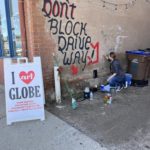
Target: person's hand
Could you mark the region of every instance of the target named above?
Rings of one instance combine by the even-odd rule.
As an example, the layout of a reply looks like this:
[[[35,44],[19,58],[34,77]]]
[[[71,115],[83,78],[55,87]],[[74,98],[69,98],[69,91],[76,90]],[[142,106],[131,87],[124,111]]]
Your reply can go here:
[[[103,58],[107,60],[110,58],[106,55],[103,55]]]

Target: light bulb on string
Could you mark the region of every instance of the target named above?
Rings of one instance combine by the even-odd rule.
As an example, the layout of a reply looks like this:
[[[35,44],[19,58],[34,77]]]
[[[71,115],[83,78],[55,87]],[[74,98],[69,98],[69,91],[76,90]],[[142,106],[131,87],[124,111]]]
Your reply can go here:
[[[115,4],[115,10],[119,9],[116,7],[119,5]]]
[[[135,1],[132,1],[132,5],[136,4],[135,3]]]
[[[105,7],[105,1],[103,1],[103,7]]]
[[[110,6],[114,7],[114,10],[118,10],[120,8],[123,8],[127,10],[128,9],[130,5],[135,5],[136,1],[137,0],[131,0],[129,5],[129,1],[128,3],[123,3],[119,4],[111,2],[110,2],[107,0],[100,0],[102,4],[102,7],[107,7],[107,5],[111,5]],[[144,1],[150,2],[150,0],[146,0]],[[122,7],[122,6],[123,6],[124,7]]]

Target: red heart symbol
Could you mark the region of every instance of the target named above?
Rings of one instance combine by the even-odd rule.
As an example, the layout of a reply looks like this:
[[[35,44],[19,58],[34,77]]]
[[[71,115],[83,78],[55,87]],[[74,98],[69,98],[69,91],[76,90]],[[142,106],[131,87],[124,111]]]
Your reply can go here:
[[[71,69],[72,75],[77,75],[78,73],[78,67],[74,65],[71,65]]]
[[[32,71],[27,72],[27,73],[23,71],[22,72],[21,71],[19,75],[20,77],[20,78],[23,82],[27,84],[31,83],[35,76],[35,73]]]

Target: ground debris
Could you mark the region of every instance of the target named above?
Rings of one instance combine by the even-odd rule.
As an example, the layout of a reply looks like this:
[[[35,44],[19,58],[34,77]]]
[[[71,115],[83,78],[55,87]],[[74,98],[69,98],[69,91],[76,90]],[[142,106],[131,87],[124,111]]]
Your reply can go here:
[[[150,149],[150,146],[146,145],[145,144],[145,148]]]

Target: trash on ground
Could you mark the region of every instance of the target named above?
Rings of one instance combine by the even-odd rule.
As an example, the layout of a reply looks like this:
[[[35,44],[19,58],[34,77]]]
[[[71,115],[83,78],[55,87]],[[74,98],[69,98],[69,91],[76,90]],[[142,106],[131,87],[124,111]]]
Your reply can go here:
[[[73,97],[72,99],[72,109],[76,109],[78,107],[77,102]]]
[[[93,100],[93,92],[91,90],[90,95],[90,100]]]
[[[104,96],[103,100],[104,104],[112,104],[112,95],[109,93],[108,93]]]
[[[90,88],[88,87],[86,87],[84,91],[84,99],[89,99],[90,97]]]

